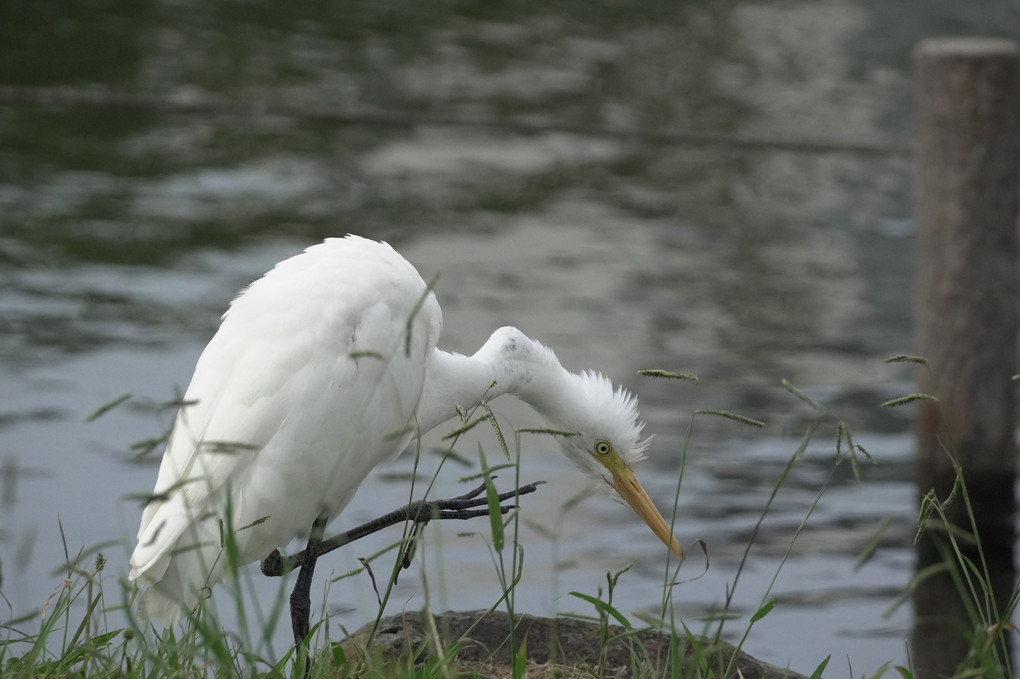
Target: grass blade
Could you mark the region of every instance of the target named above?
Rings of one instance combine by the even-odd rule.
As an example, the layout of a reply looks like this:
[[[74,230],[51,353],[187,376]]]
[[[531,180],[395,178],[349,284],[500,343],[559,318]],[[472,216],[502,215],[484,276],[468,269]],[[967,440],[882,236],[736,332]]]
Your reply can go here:
[[[937,401],[938,399],[934,396],[922,393],[913,393],[900,397],[886,401],[881,404],[881,407],[896,407],[920,400],[926,400]]]
[[[913,363],[923,365],[927,365],[926,359],[922,357],[913,355],[900,354],[888,358],[883,361],[885,363]]]
[[[796,387],[794,385],[784,378],[781,383],[784,388],[803,402],[819,413],[823,413],[825,410],[822,406],[812,399],[804,392]]]
[[[750,621],[752,624],[764,618],[775,606],[778,601],[774,598],[770,599],[763,605],[751,616]]]
[[[87,423],[94,421],[113,409],[132,398],[132,393],[126,393],[106,403],[101,405],[95,410],[83,419]]]
[[[730,411],[715,409],[698,409],[694,413],[719,416],[739,423],[758,428],[767,428],[764,422],[730,412]]]
[[[829,662],[831,658],[831,655],[829,655],[819,664],[812,674],[810,679],[821,679],[823,673]]]
[[[575,591],[571,591],[569,594],[592,604],[596,609],[609,615],[615,619],[623,626],[628,629],[633,628],[628,619],[624,616],[614,607],[602,600],[592,596]]]
[[[485,456],[483,451],[479,450],[484,479],[487,506],[489,512],[490,526],[494,550],[499,554],[503,551],[505,540],[502,515],[500,508],[499,494],[494,485]]]
[[[636,371],[639,375],[667,379],[674,379],[693,382],[697,382],[698,378],[695,376],[677,372],[658,369],[644,369]]]

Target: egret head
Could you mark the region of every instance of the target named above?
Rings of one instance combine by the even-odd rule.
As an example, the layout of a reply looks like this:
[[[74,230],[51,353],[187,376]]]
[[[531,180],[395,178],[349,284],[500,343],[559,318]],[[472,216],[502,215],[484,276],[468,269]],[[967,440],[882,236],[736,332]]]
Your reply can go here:
[[[615,388],[607,377],[592,371],[575,375],[568,373],[579,402],[569,397],[549,415],[570,435],[561,437],[560,442],[566,455],[593,478],[615,499],[628,505],[670,549],[677,556],[683,558],[683,553],[669,526],[634,475],[633,467],[642,460],[651,438],[641,438],[644,423],[638,419],[637,398],[622,388]]]
[[[631,507],[674,554],[682,558],[684,554],[668,525],[634,475],[632,467],[643,459],[650,439],[641,437],[644,424],[639,419],[636,397],[624,389],[615,387],[609,379],[596,372],[571,373],[563,368],[552,351],[514,328],[500,328],[482,350],[493,365],[500,366],[504,374],[496,377],[511,385],[508,389],[530,405],[544,417],[551,428],[565,434],[558,437],[564,454],[613,497]]]

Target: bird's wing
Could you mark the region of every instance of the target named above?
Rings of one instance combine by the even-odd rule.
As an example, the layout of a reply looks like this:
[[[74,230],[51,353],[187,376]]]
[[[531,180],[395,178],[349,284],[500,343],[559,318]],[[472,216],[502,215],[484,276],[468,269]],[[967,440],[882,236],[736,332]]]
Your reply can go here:
[[[267,526],[251,533],[249,558],[257,558],[303,531],[319,513],[335,514],[346,504],[357,485],[378,462],[402,449],[411,433],[399,433],[420,405],[425,360],[434,347],[442,324],[439,307],[412,266],[383,244],[348,238],[328,241],[282,263],[234,301],[200,360],[184,400],[191,403],[180,412],[162,462],[153,497],[143,514],[130,576],[143,584],[161,579],[184,532],[200,518],[224,512],[223,502],[231,502],[236,527],[268,516]],[[215,539],[215,530],[209,528],[203,538]]]

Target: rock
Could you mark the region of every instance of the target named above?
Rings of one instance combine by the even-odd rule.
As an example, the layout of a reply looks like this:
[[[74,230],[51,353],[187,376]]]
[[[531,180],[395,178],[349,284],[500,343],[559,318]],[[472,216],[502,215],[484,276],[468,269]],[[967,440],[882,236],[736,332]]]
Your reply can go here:
[[[726,679],[803,679],[804,675],[759,661],[724,642],[714,643],[710,638],[695,636],[696,648],[692,648],[684,634],[672,635],[653,629],[628,630],[620,626],[608,626],[609,644],[602,644],[603,632],[599,623],[571,618],[550,619],[528,615],[516,615],[514,647],[510,647],[510,617],[504,612],[467,611],[444,613],[434,617],[434,627],[420,612],[410,612],[381,619],[369,650],[365,648],[374,625],[366,624],[341,645],[349,661],[355,661],[369,653],[390,660],[410,660],[413,652],[415,664],[435,655],[436,644],[431,641],[437,633],[445,652],[455,651],[457,667],[495,677],[510,677],[513,651],[525,644],[529,677],[599,675],[608,677],[671,676],[671,643],[682,658],[681,676],[708,676],[695,670],[706,662],[714,676],[720,677],[735,652],[736,656]],[[600,649],[605,646],[605,673],[598,672]],[[459,647],[451,646],[460,639]]]

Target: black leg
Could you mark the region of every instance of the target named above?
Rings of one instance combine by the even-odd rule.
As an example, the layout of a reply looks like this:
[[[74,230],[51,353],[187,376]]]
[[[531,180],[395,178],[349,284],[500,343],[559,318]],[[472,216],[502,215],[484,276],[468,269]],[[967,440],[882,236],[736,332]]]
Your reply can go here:
[[[463,520],[489,515],[486,496],[478,497],[486,489],[483,484],[466,494],[449,500],[417,501],[348,531],[324,540],[320,537],[315,554],[316,558],[389,526],[407,521],[411,521],[422,526],[434,519],[448,520],[453,519]],[[261,562],[261,572],[268,577],[278,577],[303,566],[308,557],[308,549],[292,555],[282,555],[277,548]],[[498,499],[503,502],[535,491],[545,481],[538,481],[522,486],[518,490],[499,494]],[[500,513],[508,513],[512,506],[499,506]]]
[[[316,519],[311,528],[303,562],[300,566],[298,576],[290,598],[290,608],[292,623],[292,628],[296,648],[300,648],[306,641],[310,627],[311,588],[314,570],[327,520],[326,516],[321,516]],[[306,675],[309,667],[307,656],[305,671]]]

